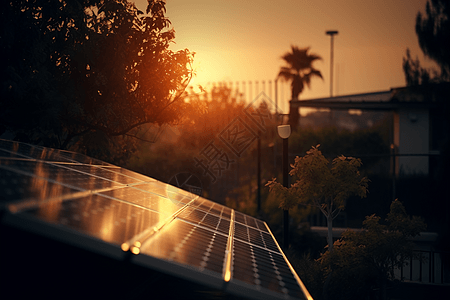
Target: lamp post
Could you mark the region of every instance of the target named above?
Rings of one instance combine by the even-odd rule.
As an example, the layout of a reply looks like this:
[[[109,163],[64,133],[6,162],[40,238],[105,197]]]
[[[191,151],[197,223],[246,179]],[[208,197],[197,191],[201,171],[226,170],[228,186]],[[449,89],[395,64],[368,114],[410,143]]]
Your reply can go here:
[[[392,162],[391,160],[392,168],[392,200],[393,202],[396,198],[396,164],[395,149],[395,145],[393,142],[390,146],[391,152]]]
[[[258,214],[260,213],[261,209],[261,139],[258,135],[257,142],[257,210]]]
[[[291,129],[290,125],[280,125],[276,128],[278,129],[278,134],[283,140],[283,157],[282,162],[283,168],[282,166],[283,174],[283,186],[288,188],[288,165],[289,167],[288,160],[288,139],[291,133]],[[289,213],[287,209],[283,210],[283,247],[287,250],[289,246]]]
[[[326,31],[326,35],[330,35],[331,39],[330,62],[330,97],[333,97],[333,57],[334,35],[338,34],[338,31],[334,30],[329,30],[331,31]]]
[[[277,76],[274,81],[274,86],[275,102],[275,109],[276,117],[278,117],[278,82],[279,76]]]

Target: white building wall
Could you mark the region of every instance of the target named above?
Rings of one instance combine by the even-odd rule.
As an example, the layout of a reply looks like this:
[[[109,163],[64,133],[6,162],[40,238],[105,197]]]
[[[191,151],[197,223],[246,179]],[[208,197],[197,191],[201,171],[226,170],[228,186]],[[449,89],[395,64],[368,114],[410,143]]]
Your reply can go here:
[[[428,110],[412,109],[401,109],[395,113],[394,120],[394,142],[396,146],[398,154],[428,154],[430,142],[429,139],[429,114]],[[429,168],[429,156],[397,156],[396,173],[401,175],[412,174],[428,174]]]

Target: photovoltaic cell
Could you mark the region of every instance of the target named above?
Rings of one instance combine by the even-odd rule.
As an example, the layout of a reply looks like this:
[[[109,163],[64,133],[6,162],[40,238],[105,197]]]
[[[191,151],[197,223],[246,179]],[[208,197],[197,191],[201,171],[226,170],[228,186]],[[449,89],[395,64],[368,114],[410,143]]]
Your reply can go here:
[[[0,186],[1,194],[0,198],[2,202],[14,202],[23,199],[46,199],[55,195],[67,195],[78,191],[74,189],[57,183],[46,180],[48,179],[24,175],[24,173],[20,173],[6,169],[1,169]],[[0,165],[2,162],[0,159]]]
[[[23,230],[120,260],[126,260],[133,264],[175,276],[250,299],[312,299],[282,251],[266,223],[186,191],[134,172],[76,153],[3,140],[0,140],[0,178],[2,223]]]
[[[217,273],[217,277],[220,277],[222,270],[226,244],[227,244],[227,236],[219,234],[201,227],[179,220],[175,220],[165,227],[158,236],[150,240],[141,247],[141,252],[148,255],[161,258],[166,260],[197,267],[201,270],[206,269]]]
[[[106,242],[120,246],[123,241],[130,239],[137,234],[147,228],[156,225],[163,216],[157,212],[143,209],[125,202],[120,202],[96,195],[59,202],[49,202],[29,210],[24,211],[24,214],[29,215],[46,222],[81,232],[100,239]],[[58,210],[58,214],[54,213]]]

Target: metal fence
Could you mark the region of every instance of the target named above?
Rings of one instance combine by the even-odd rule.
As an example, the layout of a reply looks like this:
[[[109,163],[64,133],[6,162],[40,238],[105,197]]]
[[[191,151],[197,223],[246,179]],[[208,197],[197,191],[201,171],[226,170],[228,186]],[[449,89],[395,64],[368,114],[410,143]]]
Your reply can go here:
[[[410,258],[407,265],[404,266],[399,269],[395,269],[394,272],[395,278],[401,280],[405,280],[413,282],[429,283],[434,284],[450,284],[450,271],[447,265],[450,259],[450,252],[437,251],[415,250],[414,253],[414,257]]]

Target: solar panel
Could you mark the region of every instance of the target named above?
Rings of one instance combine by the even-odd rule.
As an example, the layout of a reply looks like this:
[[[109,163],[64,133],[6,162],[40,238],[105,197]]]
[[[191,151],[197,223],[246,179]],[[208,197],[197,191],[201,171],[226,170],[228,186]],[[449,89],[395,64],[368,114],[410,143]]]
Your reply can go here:
[[[2,225],[7,226],[87,250],[100,255],[155,271],[241,297],[252,299],[312,299],[291,265],[265,222],[199,196],[134,172],[73,152],[52,149],[4,140],[0,140],[0,178]]]

